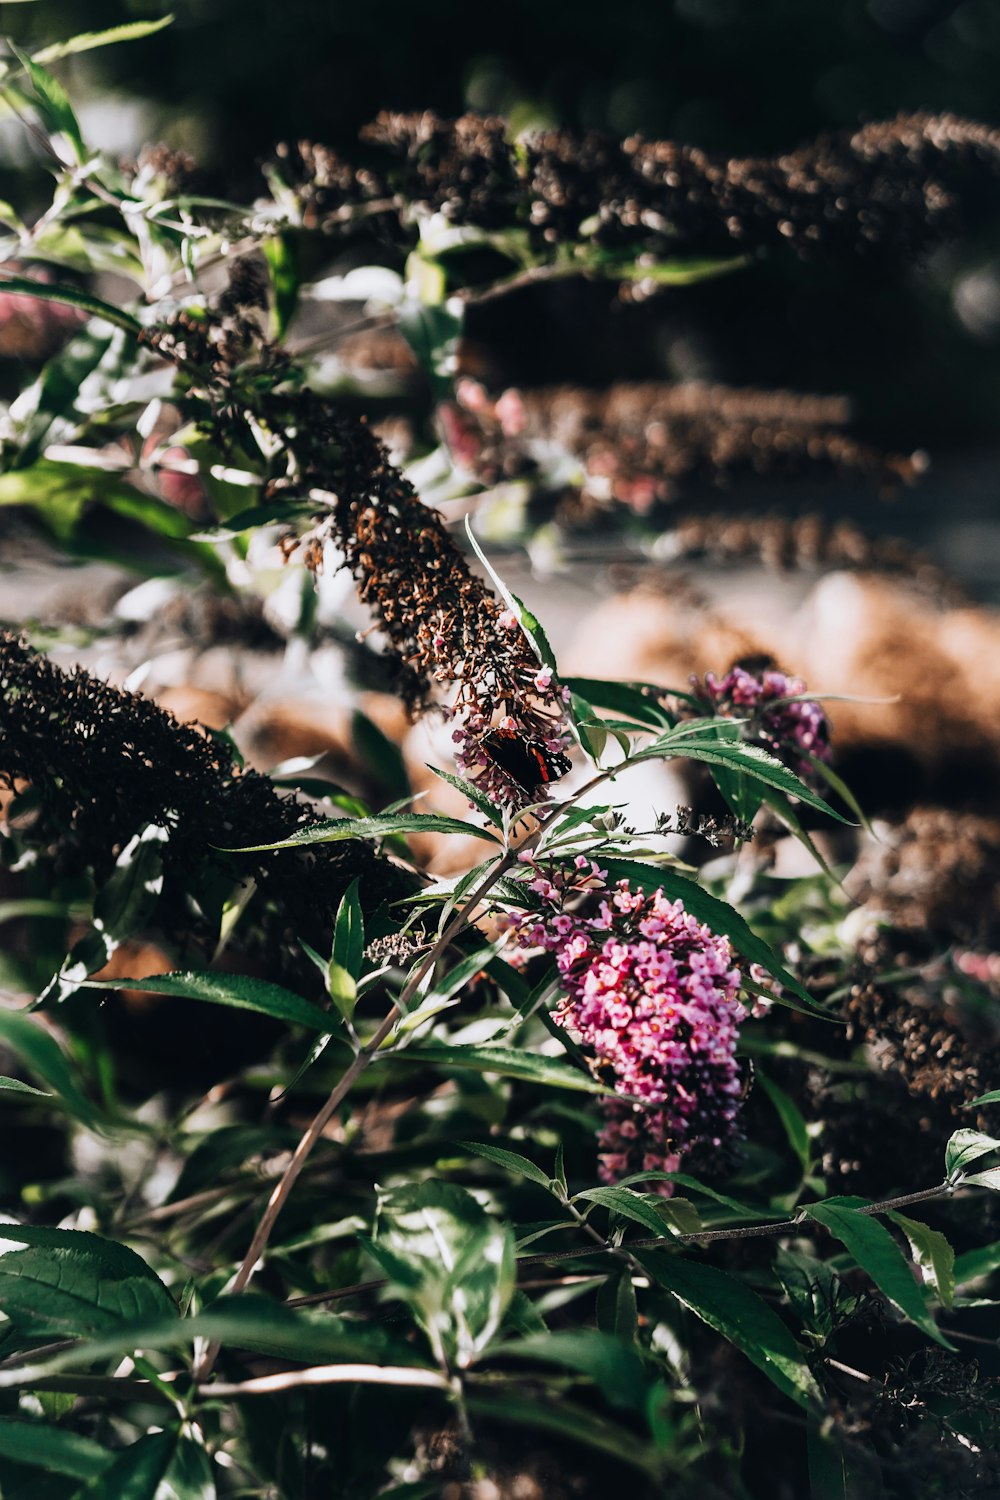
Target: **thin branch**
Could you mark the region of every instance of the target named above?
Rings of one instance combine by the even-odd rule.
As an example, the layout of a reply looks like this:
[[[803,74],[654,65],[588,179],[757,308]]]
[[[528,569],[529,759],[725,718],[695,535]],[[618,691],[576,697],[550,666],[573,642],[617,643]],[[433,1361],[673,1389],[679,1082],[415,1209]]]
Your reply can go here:
[[[796,1218],[765,1224],[637,1239],[614,1245],[596,1236],[599,1242],[596,1246],[585,1246],[563,1251],[553,1251],[517,1258],[517,1268],[583,1258],[600,1253],[627,1254],[638,1249],[675,1247],[679,1244],[702,1245],[726,1240],[754,1238],[805,1230],[819,1225],[819,1221],[809,1219],[804,1213]],[[950,1195],[955,1188],[947,1181],[937,1186],[857,1208],[854,1212],[870,1216]],[[316,1305],[382,1289],[390,1284],[387,1278],[381,1278],[306,1296],[288,1299],[287,1306]],[[558,1285],[568,1278],[544,1284]],[[534,1283],[519,1282],[519,1287],[523,1288]],[[596,1235],[591,1226],[586,1225],[588,1232]]]
[[[284,1173],[270,1196],[245,1257],[229,1289],[234,1294],[242,1292],[249,1283],[269,1241],[274,1225],[310,1155],[332,1117],[354,1084],[372,1062],[391,1033],[410,998],[483,898],[517,858],[517,850],[508,850],[479,884],[442,933],[421,963],[415,968],[396,1001],[373,1035],[347,1068],[301,1139]],[[196,1372],[196,1380],[205,1381],[213,1368],[220,1346],[214,1342],[208,1346]]]
[[[232,1384],[220,1383],[199,1388],[199,1393],[212,1397],[227,1398],[251,1395],[263,1395],[304,1387],[350,1382],[405,1386],[429,1387],[452,1393],[452,1381],[439,1372],[422,1368],[381,1366],[361,1364],[319,1366],[283,1372]]]

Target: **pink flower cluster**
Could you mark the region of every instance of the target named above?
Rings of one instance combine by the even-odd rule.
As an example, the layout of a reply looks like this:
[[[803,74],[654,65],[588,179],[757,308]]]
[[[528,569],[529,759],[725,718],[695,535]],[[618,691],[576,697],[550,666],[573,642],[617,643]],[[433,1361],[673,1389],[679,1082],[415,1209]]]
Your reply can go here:
[[[604,1101],[606,1123],[599,1137],[602,1179],[608,1183],[634,1171],[675,1170],[684,1152],[697,1143],[718,1145],[730,1134],[739,1109],[742,1088],[735,1051],[744,1010],[737,997],[742,983],[728,939],[713,933],[659,889],[649,895],[621,880],[589,915],[566,910],[567,883],[540,874],[530,885],[551,909],[510,917],[521,944],[554,952],[565,995],[554,1016],[592,1055],[596,1071],[626,1097]],[[604,872],[579,855],[572,890],[591,890],[602,885]]]
[[[829,722],[819,703],[800,698],[806,690],[804,681],[776,670],[764,669],[756,673],[736,664],[720,679],[707,672],[703,682],[695,675],[690,679],[695,696],[714,715],[748,718],[745,737],[770,752],[807,781],[816,776],[808,755],[825,762],[830,759]]]

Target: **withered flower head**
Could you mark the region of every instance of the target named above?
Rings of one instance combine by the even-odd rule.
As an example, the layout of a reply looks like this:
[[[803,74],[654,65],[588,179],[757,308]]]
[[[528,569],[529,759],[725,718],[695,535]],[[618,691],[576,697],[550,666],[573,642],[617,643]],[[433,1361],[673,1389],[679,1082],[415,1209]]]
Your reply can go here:
[[[680,251],[731,251],[784,242],[800,254],[863,252],[897,256],[919,254],[959,228],[982,203],[983,185],[1000,177],[1000,131],[949,115],[913,114],[830,135],[774,158],[728,158],[669,141],[649,142],[635,136],[620,143],[598,136],[553,129],[513,143],[502,120],[468,115],[451,121],[428,113],[379,115],[361,136],[376,153],[376,164],[358,169],[318,147],[287,148],[270,170],[283,203],[296,206],[302,218],[335,227],[362,217],[365,206],[378,208],[380,227],[411,238],[415,216],[436,211],[454,222],[486,228],[523,226],[539,246],[582,241],[628,253],[672,254]]]
[[[477,381],[459,381],[455,401],[439,408],[439,420],[454,461],[486,484],[529,475],[543,483],[555,457],[575,459],[584,471],[584,488],[593,503],[624,505],[641,514],[670,499],[691,480],[722,485],[739,475],[852,474],[888,490],[915,479],[926,465],[925,457],[887,454],[839,429],[846,415],[843,401],[778,391],[741,390],[702,384],[618,383],[600,393],[566,385],[525,391],[510,389],[492,398]]]
[[[359,877],[362,900],[368,910],[409,890],[409,878],[362,841],[347,841],[301,852],[225,855],[222,850],[280,841],[319,818],[308,807],[276,789],[265,775],[239,768],[227,743],[177,719],[147,698],[111,686],[82,671],[65,672],[10,633],[0,632],[0,786],[32,787],[39,806],[26,836],[34,846],[57,852],[62,866],[91,869],[98,883],[109,877],[119,850],[148,823],[170,829],[163,862],[168,878],[164,900],[178,932],[185,933],[194,922],[187,893],[228,872],[231,882],[252,875],[268,899],[299,934],[327,942],[331,915],[352,879]]]
[[[283,354],[265,341],[232,284],[220,314],[184,315],[151,337],[154,348],[177,363],[189,390],[189,402],[224,453],[233,441],[228,415],[236,412],[267,435],[269,477],[262,487],[261,502],[297,502],[311,521],[304,532],[287,533],[285,555],[297,552],[314,572],[326,566],[348,566],[399,667],[401,693],[413,712],[435,706],[455,720],[456,757],[463,772],[496,799],[514,808],[538,800],[538,785],[563,773],[561,754],[569,738],[562,691],[549,668],[540,663],[518,621],[471,570],[437,512],[424,505],[363,420],[344,415],[328,400],[292,382]],[[533,780],[513,773],[489,747],[495,731],[514,739],[545,771]]]

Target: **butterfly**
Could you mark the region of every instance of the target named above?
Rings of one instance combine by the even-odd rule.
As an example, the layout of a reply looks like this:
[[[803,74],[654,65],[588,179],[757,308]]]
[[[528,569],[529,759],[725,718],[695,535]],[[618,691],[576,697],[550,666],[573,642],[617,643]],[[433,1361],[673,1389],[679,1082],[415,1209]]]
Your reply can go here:
[[[489,758],[504,772],[527,792],[532,792],[537,786],[551,782],[567,774],[571,767],[571,760],[563,753],[550,751],[540,739],[524,736],[509,728],[495,728],[483,736],[482,745]]]

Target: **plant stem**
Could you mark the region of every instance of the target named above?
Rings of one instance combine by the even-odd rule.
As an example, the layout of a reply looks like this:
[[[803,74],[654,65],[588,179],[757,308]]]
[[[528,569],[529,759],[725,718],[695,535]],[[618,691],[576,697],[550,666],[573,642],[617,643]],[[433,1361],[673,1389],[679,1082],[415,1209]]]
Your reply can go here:
[[[288,1165],[269,1198],[245,1256],[229,1288],[230,1293],[240,1293],[247,1287],[264,1253],[275,1224],[311,1153],[334,1114],[354,1084],[372,1062],[421,982],[453,940],[481,900],[516,859],[517,851],[508,849],[482,880],[446,927],[420,964],[414,969],[395,1003],[366,1044],[355,1056],[300,1140]],[[207,1346],[195,1372],[195,1379],[201,1383],[208,1378],[218,1355],[220,1344],[213,1342]]]
[[[517,1268],[582,1258],[603,1252],[624,1256],[637,1249],[675,1247],[679,1244],[706,1244],[725,1240],[753,1238],[804,1230],[819,1222],[801,1217],[764,1224],[637,1239],[614,1245],[607,1242],[588,1224],[584,1225],[590,1235],[598,1241],[597,1245],[519,1257],[516,1262]],[[937,1186],[857,1208],[854,1212],[870,1216],[950,1195],[956,1185],[946,1181]],[[314,1305],[384,1288],[389,1282],[383,1278],[289,1300],[286,1306]]]
[[[795,1218],[766,1224],[679,1234],[667,1237],[650,1237],[629,1241],[620,1248],[630,1251],[681,1243],[703,1244],[728,1240],[747,1239],[804,1230],[811,1222],[803,1212]],[[861,1215],[871,1216],[949,1195],[953,1192],[955,1185],[946,1180],[937,1186],[894,1198],[866,1205],[853,1210]],[[516,1262],[519,1266],[582,1258],[595,1252],[588,1247],[579,1247],[565,1251],[558,1251],[521,1258]],[[602,1248],[609,1250],[616,1248],[606,1244]]]

